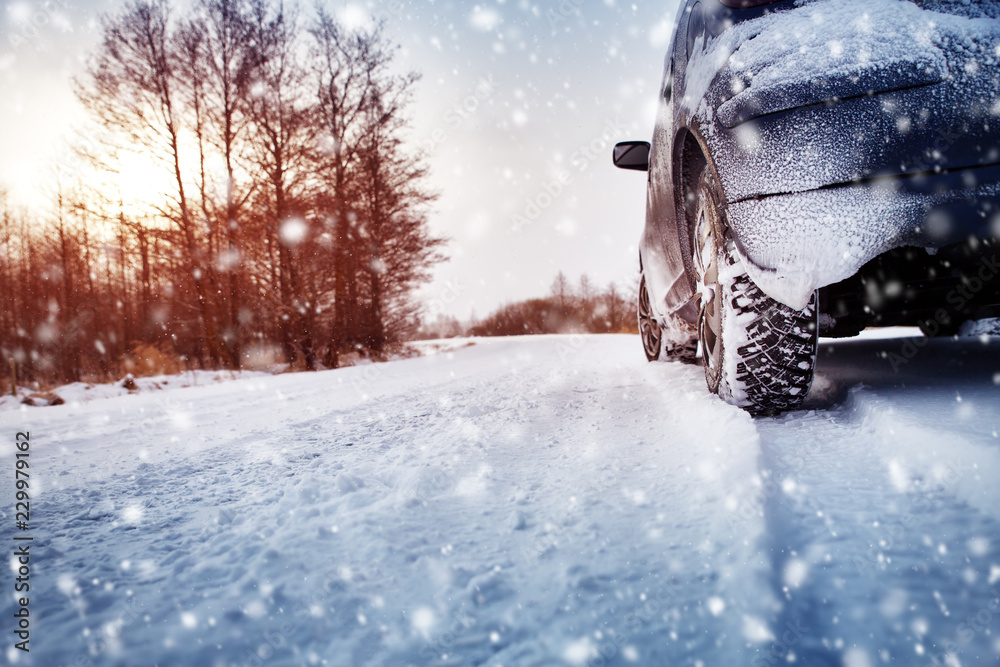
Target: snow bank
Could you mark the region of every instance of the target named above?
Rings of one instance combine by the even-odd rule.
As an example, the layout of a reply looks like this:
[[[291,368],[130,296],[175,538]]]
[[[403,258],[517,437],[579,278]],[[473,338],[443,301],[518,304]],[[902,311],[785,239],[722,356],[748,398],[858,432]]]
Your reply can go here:
[[[31,407],[45,407],[69,403],[77,404],[109,398],[211,385],[245,379],[261,378],[285,372],[288,365],[277,365],[268,372],[260,371],[211,371],[197,370],[171,375],[165,375],[136,378],[131,374],[116,382],[101,384],[79,382],[61,386],[49,391],[37,391],[28,387],[18,387],[18,398],[7,395],[0,397],[0,410],[22,410]],[[413,354],[429,355],[452,352],[463,347],[474,345],[474,340],[466,337],[406,343],[404,348],[396,354],[390,356],[390,360],[406,359]],[[376,363],[357,354],[343,357],[340,362],[344,367],[369,365]]]
[[[269,376],[268,373],[248,371],[206,371],[196,370],[178,374],[135,378],[130,375],[117,382],[104,384],[96,384],[80,382],[62,386],[48,392],[40,392],[21,386],[18,391],[18,398],[7,396],[0,398],[0,411],[27,409],[24,399],[30,399],[35,407],[45,407],[53,404],[53,399],[58,397],[57,405],[64,403],[78,404],[98,400],[140,393],[155,392],[216,384],[235,380]]]

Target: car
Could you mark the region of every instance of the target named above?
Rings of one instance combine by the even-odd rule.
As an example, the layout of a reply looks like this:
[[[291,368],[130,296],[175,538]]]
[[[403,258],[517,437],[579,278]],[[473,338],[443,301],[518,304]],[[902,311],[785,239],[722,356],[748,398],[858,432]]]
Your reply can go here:
[[[955,335],[965,323],[1000,316],[1000,273],[995,254],[1000,233],[1000,0],[685,0],[666,59],[652,141],[624,141],[613,148],[616,167],[648,172],[646,221],[640,242],[639,327],[646,358],[703,363],[709,391],[754,414],[773,414],[801,407],[814,380],[819,336],[850,337],[870,326],[919,326],[927,336]]]

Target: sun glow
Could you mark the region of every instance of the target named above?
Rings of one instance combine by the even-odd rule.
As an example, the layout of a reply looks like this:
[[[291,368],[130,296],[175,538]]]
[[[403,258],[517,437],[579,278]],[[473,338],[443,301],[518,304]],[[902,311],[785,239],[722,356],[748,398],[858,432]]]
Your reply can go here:
[[[123,151],[119,156],[118,186],[123,210],[126,216],[135,217],[151,213],[153,208],[163,206],[168,198],[164,186],[168,175],[162,165],[148,156],[129,151]]]

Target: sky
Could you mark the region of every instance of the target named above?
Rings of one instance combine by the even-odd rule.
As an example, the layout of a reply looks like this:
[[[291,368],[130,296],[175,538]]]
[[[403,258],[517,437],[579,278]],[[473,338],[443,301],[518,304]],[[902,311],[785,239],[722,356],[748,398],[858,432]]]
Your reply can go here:
[[[399,47],[394,67],[422,74],[410,111],[409,142],[426,153],[430,169],[429,186],[440,195],[429,219],[434,234],[447,238],[447,262],[435,268],[433,281],[419,291],[428,316],[483,317],[502,304],[546,294],[559,270],[575,281],[585,272],[595,285],[631,288],[637,278],[637,246],[645,215],[645,179],[641,173],[617,171],[611,164],[611,147],[618,141],[651,137],[657,92],[677,10],[677,0],[635,3],[618,0],[490,0],[480,4],[437,0],[324,3],[347,22],[359,25],[385,18],[388,36]],[[70,3],[19,0],[5,4],[0,12],[0,182],[14,202],[28,207],[45,198],[66,155],[66,141],[83,116],[71,83],[100,41],[100,15],[122,8],[123,0],[83,0]]]

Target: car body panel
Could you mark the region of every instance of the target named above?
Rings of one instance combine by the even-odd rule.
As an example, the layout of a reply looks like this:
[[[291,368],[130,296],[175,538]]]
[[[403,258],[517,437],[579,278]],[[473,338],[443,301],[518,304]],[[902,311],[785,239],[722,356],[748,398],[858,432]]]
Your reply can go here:
[[[668,54],[650,157],[647,221],[639,249],[654,312],[666,318],[676,315],[689,322],[696,316],[684,192],[700,152],[715,170],[729,209],[730,223],[752,276],[769,296],[794,307],[806,302],[813,291],[850,275],[878,254],[905,245],[937,247],[975,235],[993,235],[1000,149],[1000,6],[991,0],[971,10],[949,0],[829,0],[783,1],[752,9],[731,9],[714,0],[691,0],[680,7],[674,41]],[[855,20],[848,31],[837,26]]]
[[[815,289],[843,281],[880,254],[902,247],[940,248],[975,237],[1000,236],[1000,219],[995,202],[1000,200],[1000,165],[977,169],[903,179],[892,179],[746,200],[728,205],[729,223],[737,238],[751,278],[770,296],[795,308],[804,308]],[[973,175],[978,184],[968,188]]]

